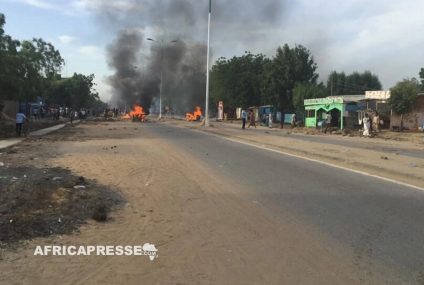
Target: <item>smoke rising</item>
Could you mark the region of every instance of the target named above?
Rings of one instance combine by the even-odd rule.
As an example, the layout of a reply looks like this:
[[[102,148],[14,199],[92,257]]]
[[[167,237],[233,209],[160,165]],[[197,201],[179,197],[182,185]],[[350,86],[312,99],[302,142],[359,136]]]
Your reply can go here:
[[[108,82],[113,88],[112,102],[122,105],[141,104],[147,110],[154,110],[158,107],[156,103],[160,93],[161,77],[162,71],[162,107],[168,106],[180,113],[192,110],[194,106],[204,104],[206,73],[206,37],[208,7],[209,1],[189,0],[131,0],[109,1],[92,0],[87,2],[88,7],[95,10],[102,25],[108,30],[117,34],[116,39],[107,47],[108,63],[114,74],[108,78]],[[215,42],[225,41],[229,38],[241,38],[246,39],[246,34],[254,32],[266,23],[271,23],[278,20],[282,15],[283,2],[275,0],[264,0],[260,1],[250,0],[213,0],[213,32],[212,36]],[[147,38],[154,38],[155,42],[147,41]]]

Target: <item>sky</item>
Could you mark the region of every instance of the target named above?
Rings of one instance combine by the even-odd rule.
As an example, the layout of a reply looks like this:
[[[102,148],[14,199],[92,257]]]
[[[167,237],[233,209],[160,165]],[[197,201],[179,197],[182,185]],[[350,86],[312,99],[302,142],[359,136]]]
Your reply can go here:
[[[387,1],[383,0],[347,0],[343,1],[303,0],[212,0],[213,5],[212,14],[211,45],[213,59],[242,55],[246,51],[265,54],[270,57],[274,55],[277,47],[287,43],[292,46],[299,43],[309,49],[318,65],[320,80],[326,81],[328,75],[331,71],[346,72],[369,70],[379,76],[385,90],[405,78],[418,77],[418,72],[424,65],[424,16],[424,0]],[[41,38],[53,44],[61,53],[66,62],[63,72],[64,76],[71,75],[75,72],[86,74],[94,73],[96,77],[97,89],[102,99],[108,101],[114,91],[108,86],[107,79],[113,72],[108,65],[107,48],[117,37],[119,30],[126,29],[142,29],[144,36],[169,40],[176,36],[194,41],[206,42],[208,0],[116,0],[112,1],[90,0],[0,0],[0,12],[6,15],[6,33],[17,39]]]

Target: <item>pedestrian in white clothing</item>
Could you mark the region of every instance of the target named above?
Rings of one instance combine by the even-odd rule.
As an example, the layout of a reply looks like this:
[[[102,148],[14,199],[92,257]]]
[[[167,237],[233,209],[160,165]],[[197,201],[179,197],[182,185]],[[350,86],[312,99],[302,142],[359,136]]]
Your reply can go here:
[[[365,117],[363,119],[363,136],[365,136],[369,137],[370,135],[370,124],[371,122],[369,117],[368,114],[365,114]]]

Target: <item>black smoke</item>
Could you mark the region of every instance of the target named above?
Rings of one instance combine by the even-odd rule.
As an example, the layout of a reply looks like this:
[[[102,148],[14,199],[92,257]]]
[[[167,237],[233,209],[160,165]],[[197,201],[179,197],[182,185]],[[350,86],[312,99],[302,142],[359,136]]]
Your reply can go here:
[[[93,1],[90,7],[96,11],[100,21],[106,29],[117,34],[115,41],[108,48],[108,63],[115,73],[107,80],[113,88],[112,102],[122,105],[130,105],[136,103],[142,104],[145,109],[158,109],[157,100],[159,96],[161,80],[161,72],[163,73],[162,90],[162,107],[168,106],[180,113],[190,111],[197,105],[204,105],[206,78],[206,39],[208,7],[209,0],[122,0],[120,1]],[[253,33],[266,23],[274,22],[281,16],[283,2],[276,0],[264,0],[260,1],[252,0],[213,0],[213,21],[215,37],[215,42],[224,41],[228,38],[245,38],[249,33]],[[155,38],[155,42],[147,41],[148,37]]]
[[[110,67],[114,70],[114,74],[108,78],[108,82],[113,88],[114,92],[112,101],[119,106],[129,106],[136,103],[141,105],[147,110],[151,109],[158,111],[158,103],[152,104],[155,98],[159,98],[162,77],[162,108],[169,107],[178,112],[183,113],[202,103],[205,91],[206,69],[206,46],[199,43],[187,43],[180,39],[169,42],[148,42],[142,32],[135,30],[124,30],[119,33],[115,42],[109,46],[107,51]],[[147,55],[143,55],[144,50],[148,51]]]

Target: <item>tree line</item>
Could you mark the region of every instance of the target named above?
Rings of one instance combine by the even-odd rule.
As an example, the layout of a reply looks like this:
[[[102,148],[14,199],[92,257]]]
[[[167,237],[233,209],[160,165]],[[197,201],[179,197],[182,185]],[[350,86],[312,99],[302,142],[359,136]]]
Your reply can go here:
[[[11,100],[23,102],[34,102],[37,97],[44,97],[50,105],[51,104],[72,107],[72,108],[93,107],[99,106],[103,104],[94,88],[94,75],[85,75],[75,73],[72,77],[66,78],[62,78],[60,73],[65,63],[59,51],[50,43],[45,42],[42,38],[35,38],[21,41],[14,39],[9,35],[5,33],[4,27],[6,23],[5,15],[0,13],[0,101],[5,100]]]
[[[286,112],[303,111],[303,99],[320,98],[332,95],[355,95],[364,94],[366,90],[381,90],[382,86],[377,75],[373,74],[369,71],[357,72],[350,74],[335,71],[330,74],[326,83],[318,81],[317,65],[310,51],[305,47],[301,45],[290,46],[286,44],[277,48],[275,57],[269,58],[262,54],[255,55],[247,51],[243,56],[235,56],[230,59],[222,58],[218,59],[211,69],[211,97],[213,101],[224,101],[227,106],[244,108],[261,105],[274,105],[280,110]]]

